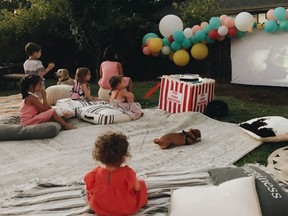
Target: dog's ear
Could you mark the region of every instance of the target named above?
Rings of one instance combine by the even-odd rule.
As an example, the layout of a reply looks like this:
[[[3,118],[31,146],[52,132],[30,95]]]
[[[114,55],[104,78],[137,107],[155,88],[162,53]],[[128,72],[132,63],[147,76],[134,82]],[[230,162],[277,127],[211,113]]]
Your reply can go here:
[[[201,138],[201,134],[200,130],[196,129],[193,129],[192,132],[196,138],[197,140],[197,138]]]

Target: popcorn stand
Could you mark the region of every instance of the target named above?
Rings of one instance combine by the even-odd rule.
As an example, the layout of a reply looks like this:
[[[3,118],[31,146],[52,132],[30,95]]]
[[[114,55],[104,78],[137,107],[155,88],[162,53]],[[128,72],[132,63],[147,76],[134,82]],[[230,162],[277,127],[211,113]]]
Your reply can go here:
[[[203,113],[208,103],[214,99],[215,81],[214,79],[206,78],[201,78],[195,74],[189,75],[163,75],[161,78],[159,101],[158,108],[173,113],[185,112],[190,111],[201,112]]]

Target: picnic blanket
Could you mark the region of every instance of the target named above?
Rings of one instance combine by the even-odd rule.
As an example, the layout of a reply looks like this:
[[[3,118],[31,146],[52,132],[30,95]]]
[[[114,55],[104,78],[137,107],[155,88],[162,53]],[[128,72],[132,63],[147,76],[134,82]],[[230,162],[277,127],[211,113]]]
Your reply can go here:
[[[79,194],[79,184],[83,183],[84,174],[100,163],[93,161],[91,153],[96,137],[106,131],[121,131],[129,137],[131,159],[126,163],[137,172],[138,176],[147,180],[149,192],[149,213],[153,207],[152,197],[157,197],[160,190],[170,191],[174,187],[192,184],[206,184],[207,173],[202,169],[209,167],[222,167],[230,165],[260,145],[261,143],[247,135],[240,127],[235,124],[217,121],[197,112],[189,112],[172,114],[158,109],[143,109],[144,116],[136,121],[109,125],[94,125],[75,119],[71,119],[80,128],[69,131],[62,131],[55,137],[51,139],[16,141],[5,141],[0,144],[1,157],[0,162],[0,201],[11,196],[11,192],[16,190],[18,185],[38,190],[40,181],[44,188],[40,186],[39,193],[50,194],[47,190],[61,189],[74,193],[75,200],[71,203],[61,197],[66,197],[65,193],[61,195],[54,207],[59,210],[63,209],[67,212],[62,215],[73,215],[83,212],[83,207],[88,208]],[[158,145],[153,143],[153,139],[170,132],[177,132],[195,127],[202,132],[202,141],[192,145],[186,145],[165,150],[161,150]],[[9,205],[5,202],[5,216],[8,211],[16,211],[12,215],[17,215],[15,206],[28,207],[18,214],[40,215],[39,211],[44,215],[48,214],[61,215],[61,213],[53,210],[47,202],[50,200],[49,196],[38,201],[33,200],[36,195],[28,195],[29,201],[22,199],[23,195],[18,195],[17,204]],[[167,202],[169,195],[163,197],[164,191],[156,200],[158,211],[161,204],[167,211]],[[78,208],[76,209],[69,211],[72,204]],[[37,203],[34,207],[29,206],[29,203]],[[201,173],[194,173],[201,168]],[[161,185],[160,189],[156,187]]]

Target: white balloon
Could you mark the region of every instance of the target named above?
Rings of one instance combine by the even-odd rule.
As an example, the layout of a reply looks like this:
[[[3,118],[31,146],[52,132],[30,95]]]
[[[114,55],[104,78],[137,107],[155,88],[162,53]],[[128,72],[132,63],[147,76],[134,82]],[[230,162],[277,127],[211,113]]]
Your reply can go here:
[[[192,34],[192,29],[190,28],[185,28],[183,32],[183,33],[186,39],[187,37],[188,39],[192,37],[193,33]]]
[[[224,26],[220,26],[217,31],[220,36],[225,36],[228,32],[228,27]]]
[[[165,37],[169,37],[171,35],[176,31],[183,31],[183,23],[181,19],[178,16],[170,14],[165,16],[160,20],[159,25],[159,30],[161,34]]]
[[[247,31],[253,27],[254,23],[254,19],[252,15],[250,13],[246,12],[242,12],[238,14],[235,18],[235,27],[239,30],[244,32]]]
[[[171,50],[169,46],[163,46],[162,49],[162,53],[165,55],[169,55],[171,52]]]

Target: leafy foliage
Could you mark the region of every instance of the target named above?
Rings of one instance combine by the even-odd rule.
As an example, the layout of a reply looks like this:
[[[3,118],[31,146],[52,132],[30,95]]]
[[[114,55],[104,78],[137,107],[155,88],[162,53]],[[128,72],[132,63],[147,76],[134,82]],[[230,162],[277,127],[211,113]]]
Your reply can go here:
[[[207,21],[205,22],[209,22],[210,18],[214,16],[218,16],[219,14],[219,8],[217,2],[217,0],[186,0],[186,1],[180,4],[175,4],[176,8],[180,9],[183,22],[188,26],[192,26],[198,24],[198,25],[202,22]]]

